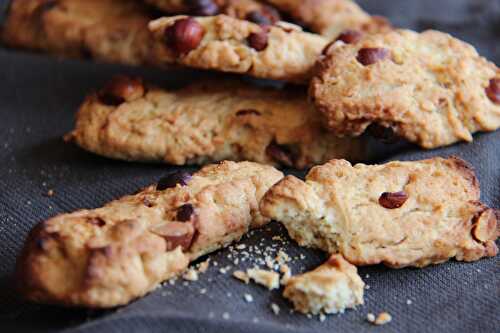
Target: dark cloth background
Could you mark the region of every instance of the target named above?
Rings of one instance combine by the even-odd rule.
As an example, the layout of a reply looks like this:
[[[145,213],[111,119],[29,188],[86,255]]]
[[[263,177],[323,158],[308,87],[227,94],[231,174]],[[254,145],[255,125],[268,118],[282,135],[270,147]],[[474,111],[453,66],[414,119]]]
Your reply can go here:
[[[290,307],[277,291],[269,292],[254,284],[246,285],[218,272],[218,268],[232,263],[227,259],[228,250],[222,250],[212,256],[220,265],[213,267],[196,282],[163,287],[125,307],[108,311],[92,311],[22,303],[14,289],[12,274],[16,257],[30,228],[40,221],[62,212],[68,212],[85,207],[97,207],[110,200],[129,193],[157,180],[173,167],[113,161],[90,154],[62,141],[61,136],[72,128],[75,110],[88,92],[103,85],[113,74],[128,73],[142,75],[158,84],[173,83],[197,75],[193,72],[163,72],[153,69],[142,69],[51,58],[12,50],[0,49],[0,328],[0,332],[147,332],[353,332],[376,331],[399,332],[500,332],[500,306],[499,259],[494,258],[468,264],[453,261],[424,269],[391,270],[383,267],[360,268],[360,275],[370,287],[365,294],[365,305],[341,315],[329,316],[325,322],[289,312]],[[500,0],[471,0],[359,1],[370,12],[389,16],[395,25],[420,30],[433,27],[449,32],[475,45],[482,54],[500,64]],[[390,157],[377,160],[418,159],[434,156],[458,155],[474,165],[481,183],[483,199],[489,206],[500,207],[500,131],[476,135],[473,144],[464,143],[432,151],[422,151],[412,146],[395,149]],[[307,258],[292,265],[294,273],[313,268],[326,258],[324,254],[299,248],[291,242],[285,249],[290,254],[304,253]],[[375,328],[365,321],[367,312],[387,311],[393,315],[393,321],[382,328]],[[287,234],[274,222],[269,230],[258,231],[242,241],[248,245],[264,239],[267,244],[273,234]],[[281,312],[277,317],[269,310],[271,301],[281,306]],[[243,293],[253,294],[254,303],[245,303]],[[55,189],[54,197],[46,196],[48,189]],[[229,313],[230,319],[222,319],[223,312]],[[6,0],[0,0],[1,6],[6,7]],[[207,287],[206,295],[198,292]]]

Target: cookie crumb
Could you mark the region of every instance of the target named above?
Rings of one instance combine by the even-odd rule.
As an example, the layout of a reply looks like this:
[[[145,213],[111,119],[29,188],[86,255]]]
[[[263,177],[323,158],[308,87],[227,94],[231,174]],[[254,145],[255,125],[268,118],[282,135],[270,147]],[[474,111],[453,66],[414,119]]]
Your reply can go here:
[[[230,266],[225,266],[227,267],[223,267],[219,269],[219,271],[221,274],[225,274],[230,270]]]
[[[291,270],[289,266],[285,264],[281,264],[283,265],[280,265],[280,272],[283,274],[281,279],[280,282],[282,285],[286,285],[289,280],[291,277]]]
[[[280,264],[283,264],[290,261],[291,260],[288,254],[282,250],[280,249],[278,252],[277,256],[275,260]]]
[[[248,277],[255,281],[257,283],[262,285],[266,287],[270,290],[279,288],[279,278],[280,278],[278,273],[272,271],[268,271],[256,268],[252,269],[248,269],[247,272]]]
[[[271,308],[273,312],[275,315],[279,315],[280,309],[280,308],[277,304],[273,303],[271,303]]]
[[[47,196],[50,197],[54,196],[55,193],[53,189],[49,189],[47,192]]]
[[[198,271],[197,271],[191,267],[183,276],[183,280],[184,279],[188,281],[198,281],[199,278]]]
[[[249,302],[253,302],[253,296],[247,293],[245,293],[244,296],[245,301],[251,303]]]
[[[208,259],[199,264],[198,268],[198,272],[200,273],[204,273],[208,270],[210,261],[210,259]]]
[[[381,312],[375,319],[375,315],[371,313],[370,312],[367,316],[367,320],[371,323],[375,325],[384,325],[388,323],[392,320],[392,318],[390,314],[386,312]]]
[[[233,272],[233,277],[234,277],[242,281],[246,284],[248,284],[250,279],[248,275],[244,272],[239,270]]]

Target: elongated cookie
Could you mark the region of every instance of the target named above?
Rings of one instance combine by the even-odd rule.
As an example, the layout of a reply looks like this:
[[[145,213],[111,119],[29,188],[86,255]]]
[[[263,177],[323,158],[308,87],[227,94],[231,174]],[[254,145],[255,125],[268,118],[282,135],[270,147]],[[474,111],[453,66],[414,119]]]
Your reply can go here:
[[[301,1],[291,0],[265,0],[269,3],[288,15],[293,19],[314,32],[322,35],[331,40],[336,38],[343,32],[347,30],[356,30],[371,33],[390,30],[390,25],[387,20],[381,17],[371,16],[362,10],[354,1],[348,0],[305,0]]]
[[[472,141],[472,134],[479,131],[492,131],[500,127],[500,70],[492,63],[479,56],[473,47],[446,34],[435,31],[427,31],[420,34],[412,31],[401,30],[369,36],[354,44],[339,43],[328,48],[326,56],[320,61],[316,75],[311,83],[310,93],[318,110],[322,112],[328,121],[328,126],[338,135],[360,135],[372,122],[391,129],[399,135],[425,148],[435,148],[463,140]]]
[[[294,305],[295,310],[305,314],[309,313],[316,314],[324,313],[328,314],[337,313],[342,313],[349,308],[354,308],[358,305],[363,304],[364,287],[364,283],[357,272],[357,268],[344,259],[341,255],[333,254],[324,264],[309,272],[299,275],[291,277],[287,282],[283,292],[283,296],[291,301]]]
[[[178,15],[211,16],[223,14],[240,19],[247,20],[260,24],[272,24],[280,20],[280,15],[278,11],[271,6],[265,4],[261,1],[255,0],[146,0],[148,3],[153,5],[167,13]]]
[[[113,62],[128,64],[140,64],[152,61],[149,56],[152,40],[147,25],[153,17],[146,7],[137,1],[129,0],[13,0],[2,33],[2,41],[9,46],[31,49],[68,57],[86,58],[90,57],[100,61]]]
[[[140,80],[124,77],[117,77],[98,93],[89,95],[78,112],[75,129],[69,137],[86,150],[108,157],[127,160],[160,161],[176,165],[199,164],[227,159],[234,160],[249,160],[279,166],[295,167],[300,169],[340,157],[358,160],[368,157],[365,140],[348,138],[338,139],[321,127],[321,119],[309,103],[304,90],[276,90],[269,88],[260,88],[230,80],[223,80],[199,82],[178,90],[167,90],[145,85]]]
[[[217,165],[206,166],[195,174],[175,173],[164,178],[156,185],[151,185],[137,194],[121,198],[100,208],[59,215],[38,225],[31,233],[26,242],[22,255],[18,261],[18,276],[22,292],[32,301],[96,308],[105,308],[124,304],[151,291],[159,283],[183,271],[192,260],[237,240],[251,228],[260,227],[270,220],[259,214],[258,202],[267,190],[282,177],[282,173],[271,167],[248,162],[224,162]]]
[[[313,65],[327,43],[326,39],[321,36],[304,32],[297,26],[283,22],[278,22],[274,25],[261,26],[251,22],[240,20],[224,15],[208,17],[195,17],[179,16],[162,18],[151,22],[149,26],[154,36],[155,44],[153,57],[155,62],[170,64],[178,64],[197,68],[245,74],[262,78],[288,81],[307,84],[312,74]]]
[[[315,247],[331,253],[339,252],[350,262],[357,265],[370,265],[382,263],[397,268],[408,266],[421,267],[446,261],[452,258],[462,261],[475,261],[484,257],[497,255],[498,249],[494,242],[498,236],[498,224],[494,211],[481,203],[479,185],[473,171],[459,158],[435,159],[411,162],[392,162],[382,165],[369,166],[362,164],[353,166],[345,160],[333,160],[322,166],[313,168],[307,176],[305,182],[290,175],[271,188],[261,202],[261,213],[284,224],[292,238],[302,246]]]

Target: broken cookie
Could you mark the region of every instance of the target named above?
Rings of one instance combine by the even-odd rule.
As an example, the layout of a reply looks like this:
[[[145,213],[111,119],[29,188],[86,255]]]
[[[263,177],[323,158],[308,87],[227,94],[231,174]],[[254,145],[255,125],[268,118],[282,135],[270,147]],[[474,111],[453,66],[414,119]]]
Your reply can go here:
[[[134,195],[124,197],[97,209],[80,211],[60,215],[41,223],[33,229],[26,241],[24,249],[17,263],[17,274],[21,292],[29,299],[38,302],[94,308],[107,308],[125,304],[151,291],[161,282],[183,272],[191,261],[240,239],[249,229],[259,227],[270,221],[258,213],[258,202],[267,190],[282,177],[282,173],[271,167],[248,162],[223,162],[217,165],[210,165],[193,174],[183,173],[170,174],[155,185],[149,186]]]
[[[261,214],[284,224],[292,238],[303,246],[318,248],[331,253],[339,252],[350,262],[356,265],[372,265],[381,263],[396,268],[410,266],[421,267],[446,261],[452,258],[462,261],[475,261],[485,257],[495,256],[498,251],[495,241],[498,236],[497,218],[494,211],[480,202],[480,187],[473,170],[464,161],[457,158],[434,158],[429,160],[406,162],[392,162],[381,165],[352,165],[344,160],[333,160],[324,165],[312,168],[304,181],[289,175],[272,187],[260,203]]]

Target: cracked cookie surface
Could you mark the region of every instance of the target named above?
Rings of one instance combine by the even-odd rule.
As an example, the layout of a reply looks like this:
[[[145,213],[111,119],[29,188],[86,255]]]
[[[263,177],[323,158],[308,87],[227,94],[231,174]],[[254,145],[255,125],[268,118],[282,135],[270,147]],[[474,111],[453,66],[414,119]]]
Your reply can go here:
[[[271,167],[249,162],[223,162],[216,165],[210,165],[191,175],[183,173],[172,174],[164,178],[156,185],[149,186],[134,195],[124,197],[97,209],[83,210],[68,214],[62,214],[41,223],[33,229],[26,241],[24,249],[17,263],[17,274],[21,292],[29,299],[38,302],[95,308],[107,308],[125,304],[153,290],[159,283],[184,271],[190,261],[239,239],[251,228],[259,227],[270,221],[259,213],[258,202],[268,189],[282,177],[282,173]]]
[[[369,33],[374,33],[382,31],[386,31],[390,29],[390,25],[387,20],[381,17],[371,16],[362,10],[354,1],[348,0],[305,0],[301,1],[289,0],[265,0],[269,3],[281,11],[286,13],[302,25],[306,26],[312,31],[322,35],[331,40],[336,38],[343,32],[347,30],[357,30]]]
[[[500,127],[500,71],[494,64],[479,56],[473,47],[444,33],[433,31],[420,33],[404,30],[399,30],[388,33],[367,36],[357,43],[351,44],[340,43],[329,48],[326,56],[319,62],[316,74],[311,83],[310,94],[318,110],[324,114],[331,129],[338,135],[356,136],[362,133],[373,123],[390,128],[398,135],[425,148],[434,148],[451,144],[460,141],[472,141],[472,134],[481,131],[492,131]]]
[[[334,254],[323,264],[311,271],[289,278],[286,284],[282,295],[293,303],[295,310],[305,314],[309,313],[314,314],[327,313],[325,314],[342,313],[349,308],[354,308],[358,305],[363,304],[364,287],[365,285],[357,272],[357,268],[344,259],[341,255]]]
[[[161,18],[150,23],[149,26],[154,35],[155,43],[153,57],[155,62],[170,64],[177,64],[197,68],[244,74],[260,78],[280,80],[306,84],[311,77],[313,68],[317,58],[327,44],[327,40],[319,35],[303,32],[300,27],[284,22],[278,22],[274,25],[262,26],[248,21],[240,20],[224,15],[208,17],[196,17],[178,16]]]
[[[369,156],[364,139],[337,138],[322,127],[321,118],[308,101],[305,91],[301,89],[280,90],[253,86],[230,80],[201,81],[180,89],[168,90],[145,85],[139,80],[126,77],[116,77],[101,91],[88,97],[78,112],[75,129],[70,136],[78,145],[89,151],[112,158],[143,161],[159,161],[177,165],[198,164],[223,160],[248,160],[278,166],[293,167],[301,169],[336,158],[362,160]]]
[[[372,265],[382,263],[388,266],[398,268],[409,266],[421,267],[446,261],[452,258],[461,261],[475,261],[484,257],[497,255],[498,249],[495,242],[498,236],[497,218],[494,211],[481,203],[479,185],[472,169],[462,160],[455,158],[436,158],[428,160],[409,162],[395,162],[371,166],[360,164],[353,166],[345,160],[334,160],[310,170],[305,182],[293,176],[288,176],[271,188],[261,202],[260,207],[263,215],[283,223],[293,239],[303,246],[318,248],[331,253],[339,252],[350,262],[356,265]]]
[[[36,0],[13,0],[8,15],[2,30],[2,41],[12,47],[18,47],[47,52],[60,56],[80,58],[91,58],[101,61],[136,65],[150,62],[149,55],[152,41],[147,25],[153,17],[145,6],[134,0]]]

